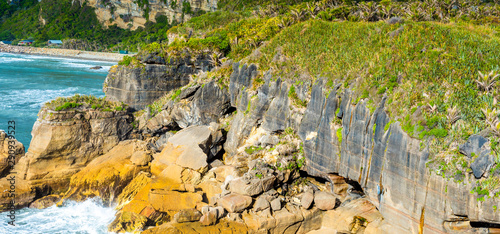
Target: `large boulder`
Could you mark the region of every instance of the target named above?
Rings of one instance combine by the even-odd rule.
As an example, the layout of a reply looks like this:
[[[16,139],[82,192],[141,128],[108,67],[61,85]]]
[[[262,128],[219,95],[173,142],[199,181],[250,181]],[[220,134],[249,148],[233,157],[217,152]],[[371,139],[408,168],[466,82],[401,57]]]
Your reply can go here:
[[[331,210],[335,208],[336,204],[336,197],[332,194],[327,192],[321,191],[314,194],[314,202],[316,206],[317,207],[321,210]]]
[[[306,209],[309,209],[311,206],[314,200],[314,195],[313,191],[308,191],[304,193],[303,192],[301,199],[301,206]]]
[[[207,162],[215,155],[219,153],[222,139],[222,135],[218,129],[216,124],[209,126],[192,126],[178,132],[173,136],[169,138],[167,143],[161,153],[154,155],[154,159],[152,162],[151,170],[153,174],[161,176],[174,177],[180,177],[179,173],[172,174],[172,169],[182,172],[184,169],[188,169],[196,171],[204,171],[208,166]],[[171,168],[164,172],[162,172],[168,168]]]
[[[475,178],[479,179],[492,167],[495,162],[495,158],[491,153],[489,150],[483,150],[479,156],[475,159],[473,163],[471,163],[471,168]]]
[[[241,177],[230,181],[229,185],[230,191],[240,194],[249,196],[253,196],[258,195],[269,190],[270,189],[274,186],[276,180],[276,176],[269,176],[261,179],[257,178],[256,179],[246,180]]]
[[[179,127],[184,128],[195,125],[207,125],[212,122],[216,122],[227,113],[230,107],[230,100],[226,91],[220,88],[216,82],[212,81],[205,84],[194,93],[191,101],[187,100],[182,100],[175,104],[171,112],[172,120],[173,118]]]
[[[252,204],[252,198],[249,196],[242,195],[238,194],[230,194],[223,197],[218,200],[218,204],[228,211],[230,213],[236,213],[241,212]]]
[[[484,138],[483,136],[477,135],[472,135],[468,138],[467,142],[459,146],[459,152],[463,154],[470,158],[471,158],[473,153],[477,156],[481,153],[482,148],[484,144],[488,142],[488,139]]]
[[[360,229],[366,227],[370,223],[374,223],[372,228],[377,231],[378,227],[376,227],[374,222],[383,220],[383,217],[374,205],[366,199],[360,198],[352,201],[334,210],[330,210],[324,213],[322,220],[322,228],[331,230],[335,230],[347,232],[354,233]],[[395,233],[389,230],[388,229],[386,233]],[[357,222],[358,227],[355,227]]]
[[[199,221],[202,216],[201,212],[198,211],[198,210],[191,208],[193,209],[184,209],[175,214],[173,220],[178,223],[189,222]]]

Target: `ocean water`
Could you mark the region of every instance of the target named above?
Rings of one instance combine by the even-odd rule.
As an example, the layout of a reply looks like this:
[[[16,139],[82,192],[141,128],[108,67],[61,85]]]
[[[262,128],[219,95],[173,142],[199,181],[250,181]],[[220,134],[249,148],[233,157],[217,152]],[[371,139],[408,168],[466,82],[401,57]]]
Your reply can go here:
[[[104,96],[102,89],[103,82],[111,66],[116,63],[61,58],[14,54],[0,53],[0,129],[6,130],[8,125],[8,121],[13,120],[16,122],[16,138],[25,145],[27,151],[31,138],[31,130],[41,106],[45,103],[60,96],[71,96],[77,93],[82,94],[99,96]],[[88,68],[99,65],[104,69],[92,70]]]
[[[16,124],[16,138],[25,145],[28,152],[32,127],[37,118],[38,111],[44,103],[61,96],[71,96],[77,93],[86,95],[103,96],[102,85],[110,67],[116,63],[25,55],[0,53],[0,129],[7,130],[8,121],[14,120]],[[115,210],[111,207],[104,207],[99,200],[88,200],[81,203],[70,202],[61,207],[54,206],[43,210],[25,208],[16,211],[15,226],[9,225],[8,212],[0,213],[0,234],[14,233],[25,234],[39,233],[82,234],[107,233],[107,226],[114,218]],[[88,68],[99,65],[103,66],[101,70],[92,70]]]
[[[110,207],[104,207],[99,199],[90,199],[79,203],[71,201],[67,202],[61,207],[54,206],[44,209],[38,209],[24,208],[16,211],[15,226],[8,224],[10,220],[7,216],[7,212],[1,213],[0,234],[90,234],[95,234],[108,233],[107,229],[107,225],[113,221],[115,213],[114,209]]]

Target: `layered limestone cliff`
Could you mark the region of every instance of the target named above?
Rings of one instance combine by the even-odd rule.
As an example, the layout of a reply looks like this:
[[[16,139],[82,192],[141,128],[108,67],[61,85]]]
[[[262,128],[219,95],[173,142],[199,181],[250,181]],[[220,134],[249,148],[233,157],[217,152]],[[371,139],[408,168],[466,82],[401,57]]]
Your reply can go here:
[[[163,15],[168,17],[170,23],[174,22],[184,22],[190,19],[192,14],[200,11],[209,12],[217,9],[217,0],[185,0],[181,1],[171,0],[149,0],[147,1],[127,0],[118,1],[114,0],[80,0],[81,4],[85,3],[95,8],[95,12],[99,21],[105,26],[116,25],[121,28],[134,30],[145,25],[148,19],[154,22],[157,16]]]
[[[186,85],[190,82],[190,75],[194,74],[200,71],[206,71],[212,68],[207,55],[201,54],[192,57],[188,52],[179,57],[165,58],[157,54],[153,54],[140,57],[141,65],[137,66],[127,66],[119,65],[112,67],[104,83],[104,91],[108,99],[114,101],[120,101],[126,103],[133,109],[138,110],[142,109],[156,100],[165,95],[166,92],[176,89]]]
[[[298,134],[303,142],[306,161],[306,170],[308,174],[330,179],[330,175],[339,175],[358,182],[367,196],[377,207],[386,221],[394,226],[393,233],[417,233],[421,230],[431,233],[445,233],[455,230],[464,222],[500,224],[500,214],[496,209],[500,201],[495,197],[488,198],[484,201],[479,201],[478,196],[470,192],[477,182],[471,171],[461,183],[446,179],[431,172],[426,165],[429,155],[428,149],[420,140],[409,137],[401,128],[398,122],[393,123],[384,109],[385,98],[372,114],[363,100],[353,105],[348,89],[338,96],[335,88],[328,88],[319,80],[311,89],[311,97],[305,112],[290,105],[291,100],[287,97],[289,84],[278,79],[272,83],[269,76],[264,75],[266,83],[255,92],[246,88],[255,75],[255,67],[249,66],[238,67],[236,63],[231,78],[230,93],[232,100],[238,111],[232,122],[225,148],[228,153],[226,160],[234,160],[243,157],[242,150],[249,146],[248,141],[255,137],[255,133],[262,129],[263,135],[275,132],[285,131],[288,126],[298,130]],[[341,140],[335,133],[341,128]]]

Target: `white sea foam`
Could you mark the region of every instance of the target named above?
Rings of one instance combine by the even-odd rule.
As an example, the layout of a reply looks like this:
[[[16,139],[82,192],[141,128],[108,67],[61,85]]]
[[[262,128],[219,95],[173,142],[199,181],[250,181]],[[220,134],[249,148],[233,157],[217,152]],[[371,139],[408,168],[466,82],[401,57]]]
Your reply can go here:
[[[45,233],[58,233],[62,234],[71,233],[94,234],[107,233],[107,227],[114,218],[115,210],[111,207],[104,207],[99,199],[90,199],[79,203],[71,201],[61,207],[53,206],[42,210],[27,208],[16,211],[15,227],[7,224],[6,213],[1,213],[2,218],[6,221],[0,224],[0,233],[13,233],[22,234]]]
[[[18,62],[29,61],[33,61],[33,59],[24,58],[18,57],[0,57],[0,63],[7,63]]]

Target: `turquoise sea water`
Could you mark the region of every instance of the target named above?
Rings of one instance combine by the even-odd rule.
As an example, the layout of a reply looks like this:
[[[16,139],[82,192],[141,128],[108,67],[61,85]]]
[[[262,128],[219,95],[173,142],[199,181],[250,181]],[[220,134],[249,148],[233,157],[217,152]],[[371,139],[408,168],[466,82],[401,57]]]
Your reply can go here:
[[[7,121],[14,120],[16,123],[16,138],[28,148],[31,138],[31,130],[41,106],[46,102],[61,96],[71,96],[76,93],[83,94],[89,94],[97,96],[103,96],[102,85],[109,69],[115,63],[48,57],[0,53],[0,129],[6,130],[8,125]],[[104,69],[96,70],[92,70],[88,68],[99,65]]]

